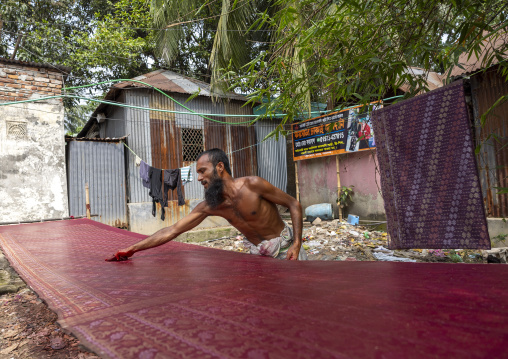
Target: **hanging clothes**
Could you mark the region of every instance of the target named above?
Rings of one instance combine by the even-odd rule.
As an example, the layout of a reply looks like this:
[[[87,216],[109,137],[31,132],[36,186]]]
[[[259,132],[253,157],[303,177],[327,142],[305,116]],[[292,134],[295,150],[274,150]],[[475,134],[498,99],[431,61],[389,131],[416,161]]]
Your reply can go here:
[[[177,189],[178,201],[179,206],[185,205],[185,199],[183,195],[182,190],[181,169],[170,169],[168,170],[164,170],[164,195],[168,194],[168,190],[172,190]]]
[[[140,176],[142,180],[142,185],[147,188],[150,188],[150,173],[149,175],[150,166],[145,162],[141,160],[140,165]]]
[[[150,186],[150,190],[149,194],[152,198],[152,214],[155,218],[156,212],[156,203],[161,203],[161,220],[165,220],[165,209],[163,208],[167,206],[166,198],[162,190],[162,171],[163,170],[151,167],[149,168]]]
[[[181,173],[181,177],[182,185],[184,185],[193,181],[191,166],[188,166],[180,168]]]

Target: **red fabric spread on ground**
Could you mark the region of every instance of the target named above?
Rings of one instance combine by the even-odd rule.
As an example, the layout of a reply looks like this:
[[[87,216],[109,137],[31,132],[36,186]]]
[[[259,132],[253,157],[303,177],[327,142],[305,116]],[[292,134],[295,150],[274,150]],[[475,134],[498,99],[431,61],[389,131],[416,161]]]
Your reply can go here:
[[[175,242],[137,254],[127,262],[110,263],[103,260],[118,250],[145,237],[110,227],[86,219],[0,227],[0,243],[10,262],[35,291],[59,314],[59,324],[72,332],[86,345],[105,358],[170,358],[174,357],[275,358],[300,357],[304,358],[335,357],[389,358],[462,356],[467,357],[505,357],[508,338],[508,266],[377,262],[306,262],[286,261],[213,249]]]

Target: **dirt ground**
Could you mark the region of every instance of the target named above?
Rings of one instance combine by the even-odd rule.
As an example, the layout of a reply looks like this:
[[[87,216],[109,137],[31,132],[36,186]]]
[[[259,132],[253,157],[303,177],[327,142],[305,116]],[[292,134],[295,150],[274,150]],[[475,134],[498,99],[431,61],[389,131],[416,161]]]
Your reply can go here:
[[[64,333],[56,322],[57,317],[37,295],[22,283],[17,292],[0,295],[0,359],[23,358],[62,358],[97,359],[95,354],[86,350],[74,336]],[[303,232],[304,244],[309,260],[371,261],[380,260],[426,262],[487,263],[485,251],[461,250],[424,250],[416,249],[391,251],[387,249],[387,234],[381,231],[369,230],[369,227],[362,227],[354,226],[334,220],[315,224],[305,223]],[[224,238],[194,244],[231,251],[246,252],[240,235],[232,237]]]
[[[39,299],[35,293],[25,286],[16,293],[11,293],[0,296],[0,359],[20,358],[25,359],[55,358],[62,359],[67,358],[90,359],[99,359],[96,355],[81,347],[79,342],[74,336],[65,334],[56,322],[58,316],[49,309],[45,303]]]

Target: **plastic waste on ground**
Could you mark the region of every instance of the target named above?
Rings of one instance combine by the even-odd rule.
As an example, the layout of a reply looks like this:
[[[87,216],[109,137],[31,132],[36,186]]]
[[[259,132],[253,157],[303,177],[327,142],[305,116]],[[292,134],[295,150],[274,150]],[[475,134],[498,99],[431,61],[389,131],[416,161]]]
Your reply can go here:
[[[376,258],[377,260],[382,261],[406,262],[418,262],[414,259],[412,259],[404,257],[397,257],[393,255],[394,252],[385,248],[381,246],[379,247],[378,247],[373,250],[373,254]]]

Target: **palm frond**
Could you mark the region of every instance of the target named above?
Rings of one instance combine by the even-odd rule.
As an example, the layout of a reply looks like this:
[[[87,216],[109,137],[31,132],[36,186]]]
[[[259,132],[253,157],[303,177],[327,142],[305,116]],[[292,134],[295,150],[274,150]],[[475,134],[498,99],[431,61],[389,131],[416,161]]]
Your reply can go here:
[[[156,37],[158,55],[162,57],[167,63],[171,63],[177,55],[180,48],[180,42],[185,40],[186,25],[179,25],[177,24],[193,18],[203,5],[203,1],[193,0],[150,0],[150,10],[155,26],[161,29]]]
[[[212,74],[211,81],[212,93],[219,94],[226,91],[228,87],[227,83],[221,79],[221,70],[231,65],[232,69],[239,70],[248,60],[248,53],[245,46],[246,42],[245,34],[250,25],[254,20],[254,15],[255,1],[245,0],[236,1],[227,0],[223,0],[221,12],[215,36],[209,64]]]

